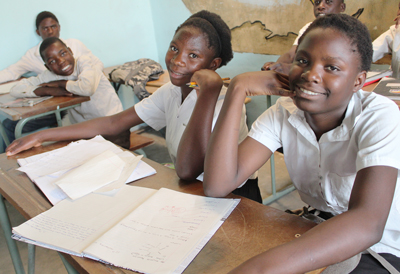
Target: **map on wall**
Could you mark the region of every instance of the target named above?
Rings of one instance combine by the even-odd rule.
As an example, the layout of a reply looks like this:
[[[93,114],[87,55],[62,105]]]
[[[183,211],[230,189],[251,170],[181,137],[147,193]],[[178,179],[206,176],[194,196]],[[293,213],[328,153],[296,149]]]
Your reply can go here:
[[[289,50],[297,36],[299,31],[305,24],[314,20],[313,8],[311,0],[182,0],[191,13],[194,13],[204,9],[214,12],[220,15],[228,25],[232,32],[232,43],[234,51],[239,52],[248,52],[262,54],[273,54],[280,55]],[[387,30],[393,22],[398,6],[398,0],[386,0],[382,1],[372,0],[365,0],[351,1],[345,0],[346,6],[346,14],[352,15],[363,9],[362,13],[358,19],[366,24],[371,34],[373,40],[380,34]]]

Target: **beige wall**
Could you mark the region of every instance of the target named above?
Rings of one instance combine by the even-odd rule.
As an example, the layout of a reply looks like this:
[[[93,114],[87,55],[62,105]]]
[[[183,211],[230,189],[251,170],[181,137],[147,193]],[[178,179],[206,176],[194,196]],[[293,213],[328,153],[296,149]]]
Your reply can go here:
[[[263,54],[274,54],[279,55],[287,51],[293,43],[299,31],[306,23],[311,22],[314,18],[312,5],[310,0],[182,0],[191,13],[205,9],[219,14],[225,21],[232,30],[232,39],[234,51],[239,52],[247,52]],[[399,0],[345,0],[347,7],[345,13],[351,15],[355,13],[359,8],[364,8],[364,13],[358,18],[365,23],[370,31],[373,40],[392,25],[398,8]]]

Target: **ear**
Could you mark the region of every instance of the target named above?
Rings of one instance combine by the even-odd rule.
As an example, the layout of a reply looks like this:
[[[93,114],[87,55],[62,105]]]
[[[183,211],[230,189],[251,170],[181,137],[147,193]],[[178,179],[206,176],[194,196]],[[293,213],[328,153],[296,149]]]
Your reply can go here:
[[[220,67],[222,60],[220,57],[217,57],[213,59],[210,64],[209,69],[214,70],[214,71],[218,68]]]
[[[36,28],[36,32],[39,37],[40,35],[38,28],[37,30]]]
[[[342,14],[344,11],[345,13],[346,7],[346,3],[342,2],[344,3],[340,3],[342,4],[340,6]]]
[[[362,71],[360,72],[359,72],[354,83],[353,93],[354,93],[361,89],[363,86],[366,80],[367,71]]]

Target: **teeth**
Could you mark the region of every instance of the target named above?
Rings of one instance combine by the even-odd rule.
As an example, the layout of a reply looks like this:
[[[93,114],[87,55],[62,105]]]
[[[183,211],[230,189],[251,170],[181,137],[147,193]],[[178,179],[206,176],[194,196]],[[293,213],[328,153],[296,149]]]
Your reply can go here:
[[[71,65],[69,65],[65,67],[61,70],[64,71],[65,71],[69,69]]]
[[[313,91],[306,90],[302,88],[300,88],[301,91],[306,94],[311,95],[315,95],[313,96],[317,95],[321,95],[319,93],[311,92]]]

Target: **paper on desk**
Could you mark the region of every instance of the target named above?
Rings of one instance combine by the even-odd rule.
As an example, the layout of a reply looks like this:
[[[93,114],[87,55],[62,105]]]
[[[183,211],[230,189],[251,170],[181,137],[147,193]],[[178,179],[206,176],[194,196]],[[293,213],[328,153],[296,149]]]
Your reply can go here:
[[[9,93],[9,92],[11,89],[16,83],[17,82],[13,82],[9,83],[0,85],[0,94],[2,94]]]
[[[120,177],[121,173],[125,166],[125,162],[117,155],[114,152],[107,150],[74,169],[69,172],[55,182],[70,198],[74,200],[90,193],[106,185],[116,181]]]
[[[21,168],[17,169],[26,173],[29,178],[39,187],[53,205],[68,197],[54,182],[71,169],[81,164],[86,160],[91,158],[106,150],[110,149],[119,155],[124,151],[101,136],[97,136],[89,140],[82,140],[70,143],[68,146],[48,152],[17,160]],[[156,173],[156,170],[141,160],[139,163],[125,183],[128,183]],[[132,153],[126,152],[135,157]],[[119,156],[124,160],[124,157]],[[125,155],[125,153],[120,155]]]
[[[32,156],[32,160],[25,164],[21,161],[17,161],[22,166],[17,170],[27,173],[31,180],[35,180],[40,177],[54,173],[63,170],[69,170],[78,166],[105,151],[110,150],[115,153],[120,153],[123,151],[112,143],[104,140],[101,136],[98,136],[106,142],[96,142],[98,141],[91,142],[87,140],[83,140],[69,144],[68,146],[40,155]]]
[[[133,155],[130,151],[125,151],[118,155],[125,163],[125,167],[122,172],[118,180],[99,189],[94,192],[99,193],[106,193],[111,191],[117,189],[121,188],[123,186],[134,171],[138,165],[138,164],[143,156],[142,155],[138,156]]]

